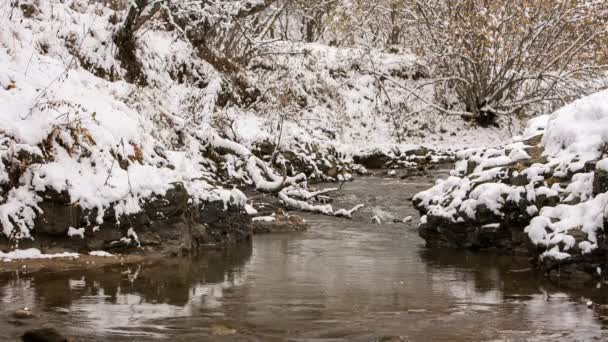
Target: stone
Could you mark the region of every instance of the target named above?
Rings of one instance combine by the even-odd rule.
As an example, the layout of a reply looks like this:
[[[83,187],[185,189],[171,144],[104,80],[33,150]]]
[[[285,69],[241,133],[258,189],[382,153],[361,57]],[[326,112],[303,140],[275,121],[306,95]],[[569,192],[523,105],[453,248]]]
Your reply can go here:
[[[467,160],[466,174],[464,175],[468,175],[472,174],[477,166],[477,165],[478,164],[471,160]]]
[[[608,171],[603,170],[599,169],[596,168],[595,170],[592,190],[594,195],[597,195],[603,193],[608,192]]]
[[[210,331],[212,335],[217,336],[226,336],[233,335],[237,333],[237,330],[222,324],[214,324],[210,326]]]
[[[274,221],[253,221],[253,233],[256,234],[280,233],[297,232],[308,230],[308,226],[302,217],[298,215],[292,214],[287,214],[279,210],[274,216]]]
[[[21,309],[14,311],[12,316],[15,318],[20,319],[29,319],[34,318],[34,315],[29,308],[25,308]]]
[[[540,144],[542,140],[543,136],[543,134],[538,134],[526,140],[522,141],[525,144],[531,146],[536,146]]]
[[[56,330],[52,328],[42,328],[40,329],[30,330],[25,332],[22,336],[22,341],[25,342],[68,342],[71,340],[63,336]]]
[[[386,167],[388,163],[392,161],[392,158],[379,149],[372,149],[372,150],[360,155],[353,156],[353,161],[358,164],[362,165],[369,169],[381,169]]]
[[[50,188],[40,194],[43,199],[38,205],[43,211],[37,215],[35,220],[36,232],[56,236],[66,236],[69,227],[81,227],[82,208],[77,204],[71,204],[69,193],[65,192],[58,193]]]

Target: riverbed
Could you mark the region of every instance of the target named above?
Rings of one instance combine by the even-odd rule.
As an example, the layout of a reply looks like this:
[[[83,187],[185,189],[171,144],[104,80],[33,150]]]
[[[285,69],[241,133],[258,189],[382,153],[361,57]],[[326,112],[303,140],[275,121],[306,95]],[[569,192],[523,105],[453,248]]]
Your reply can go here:
[[[349,208],[360,202],[367,206],[351,220],[310,214],[304,215],[311,229],[301,233],[256,236],[251,245],[241,245],[227,251],[208,253],[195,258],[185,258],[58,272],[36,272],[18,271],[0,276],[0,341],[16,341],[24,330],[42,326],[55,328],[78,341],[441,341],[587,341],[608,339],[607,326],[596,311],[587,307],[586,302],[607,303],[608,295],[602,284],[569,288],[536,275],[525,258],[472,253],[464,251],[427,249],[416,231],[417,215],[408,198],[428,187],[441,172],[427,177],[415,177],[402,180],[397,177],[379,176],[361,178],[345,185],[335,198],[334,206]],[[36,317],[28,320],[17,320],[11,317],[14,310],[29,307]],[[409,216],[414,217],[411,222],[394,222]],[[381,224],[372,221],[375,215]]]

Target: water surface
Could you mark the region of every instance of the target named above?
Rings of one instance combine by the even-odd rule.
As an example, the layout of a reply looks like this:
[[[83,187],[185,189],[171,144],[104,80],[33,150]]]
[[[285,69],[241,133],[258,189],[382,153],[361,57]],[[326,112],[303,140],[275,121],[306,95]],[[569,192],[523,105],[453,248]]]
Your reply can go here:
[[[314,215],[305,215],[312,228],[307,232],[294,234],[255,236],[253,244],[189,259],[172,259],[163,262],[59,273],[12,274],[0,276],[0,341],[15,341],[25,329],[37,326],[51,326],[81,341],[391,341],[390,337],[402,336],[405,341],[586,341],[607,339],[608,335],[600,317],[585,305],[585,301],[608,302],[608,293],[600,284],[579,289],[567,288],[548,281],[527,269],[529,265],[525,259],[459,251],[426,249],[415,231],[415,223],[392,223],[392,218],[417,217],[407,198],[432,183],[430,178],[399,179],[378,177],[369,177],[345,185],[333,205],[346,207],[365,202],[366,208],[350,220]],[[37,317],[23,325],[11,318],[12,310],[31,306]],[[379,225],[370,222],[375,214],[384,222]]]

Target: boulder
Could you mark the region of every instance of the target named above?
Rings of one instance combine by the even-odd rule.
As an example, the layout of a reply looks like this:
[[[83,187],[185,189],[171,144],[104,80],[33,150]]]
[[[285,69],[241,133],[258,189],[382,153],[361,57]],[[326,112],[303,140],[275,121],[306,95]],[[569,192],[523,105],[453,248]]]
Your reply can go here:
[[[593,185],[592,190],[594,195],[597,195],[603,193],[608,192],[608,171],[596,168],[594,174]]]
[[[384,168],[394,159],[379,149],[372,149],[372,150],[353,156],[353,161],[358,164],[362,165],[366,168],[371,169],[379,169]]]
[[[265,220],[253,220],[253,233],[256,234],[281,233],[296,232],[308,230],[308,226],[302,217],[298,215],[284,213],[280,209],[271,219]]]

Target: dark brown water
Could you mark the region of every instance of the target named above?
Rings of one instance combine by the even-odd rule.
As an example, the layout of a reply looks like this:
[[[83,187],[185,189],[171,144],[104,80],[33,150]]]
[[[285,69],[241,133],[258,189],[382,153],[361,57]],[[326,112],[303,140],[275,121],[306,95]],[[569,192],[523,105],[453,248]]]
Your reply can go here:
[[[384,341],[383,337],[402,336],[411,341],[587,341],[608,339],[606,327],[595,313],[585,305],[587,300],[607,302],[608,292],[599,285],[576,290],[561,287],[525,270],[528,266],[526,260],[448,250],[427,250],[415,231],[415,224],[371,224],[371,216],[377,215],[389,222],[391,215],[400,218],[416,214],[406,199],[430,184],[430,179],[399,180],[370,177],[345,186],[337,201],[337,206],[365,203],[367,207],[353,221],[306,214],[312,230],[304,233],[255,237],[253,246],[241,246],[235,250],[207,255],[192,260],[176,259],[152,265],[120,266],[77,272],[0,275],[0,341],[14,341],[25,329],[37,326],[51,326],[81,341]],[[11,319],[11,311],[25,306],[33,308],[36,318],[21,325]]]

